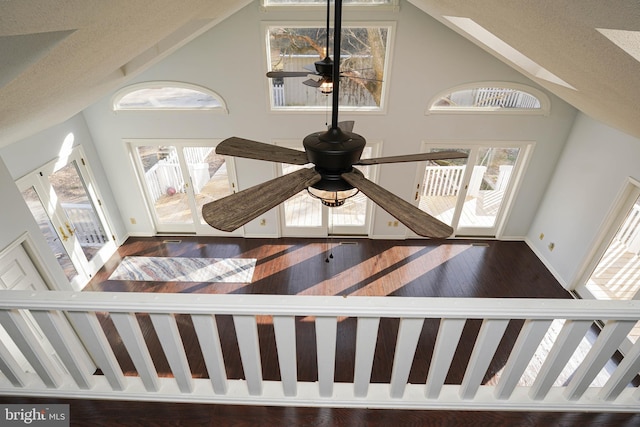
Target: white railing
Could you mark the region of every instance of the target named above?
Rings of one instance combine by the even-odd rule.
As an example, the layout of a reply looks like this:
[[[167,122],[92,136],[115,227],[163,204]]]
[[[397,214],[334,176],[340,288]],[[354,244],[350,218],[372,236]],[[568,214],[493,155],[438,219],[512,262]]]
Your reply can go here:
[[[101,247],[109,241],[105,234],[100,221],[92,205],[88,203],[62,203],[62,207],[70,222],[81,246],[86,247]]]
[[[282,107],[286,105],[285,99],[285,95],[284,84],[282,83],[273,83],[273,106],[276,107]]]
[[[467,166],[426,166],[423,184],[423,196],[457,196],[459,191],[463,184],[464,171]],[[468,185],[467,195],[473,197],[479,196],[487,167],[476,165],[473,169],[469,184]],[[501,164],[495,186],[492,191],[503,192],[509,181],[514,166]]]
[[[515,299],[285,296],[269,295],[218,295],[33,291],[0,291],[0,322],[34,370],[22,370],[4,344],[0,343],[0,395],[194,402],[229,404],[428,409],[593,411],[638,412],[640,389],[629,384],[640,368],[640,341],[631,349],[603,385],[593,386],[592,382],[640,317],[640,301]],[[387,382],[371,382],[379,325],[387,318],[398,319],[397,337]],[[462,380],[457,384],[444,384],[467,321],[482,321]],[[344,358],[336,356],[339,322],[355,318],[356,332],[351,342],[356,354],[348,365],[353,367],[353,381],[336,383],[334,374]],[[138,373],[134,376],[124,374],[96,313],[109,316]],[[272,324],[281,380],[263,380],[261,349],[270,343],[258,334],[265,323]],[[173,376],[158,375],[137,316],[150,319]],[[304,357],[317,360],[317,381],[299,380],[296,339],[302,331],[314,334],[317,345],[304,349]],[[482,381],[510,322],[519,329],[513,346],[506,346],[505,364],[495,383]],[[588,352],[580,360],[567,381],[556,382],[595,320],[601,319],[605,325]],[[228,340],[233,329],[245,378],[230,380],[221,345],[221,334]],[[429,348],[433,348],[430,361],[415,357],[424,323],[429,319],[439,320],[439,329]],[[30,312],[46,335],[66,370],[58,368],[25,319],[25,310]],[[198,350],[206,366],[209,378],[194,378],[186,354]],[[424,383],[408,382],[412,366],[430,366]],[[190,341],[186,351],[181,332],[189,322],[197,339]],[[218,330],[217,316],[232,316],[233,327]],[[551,339],[548,331],[557,318],[565,323]],[[534,355],[541,366],[533,375],[527,368]],[[536,351],[543,340],[549,345],[548,353],[540,355]],[[526,370],[533,377],[530,384],[519,384]],[[176,315],[189,315],[190,322],[181,321],[179,330]],[[81,347],[85,347],[95,364],[88,363]],[[314,328],[301,328],[301,322],[314,322]]]
[[[185,192],[185,182],[176,152],[173,149],[166,158],[160,160],[145,172],[145,179],[150,196],[154,203],[164,195],[170,194],[171,196],[172,192],[181,193]],[[204,185],[210,180],[209,170],[209,165],[205,161],[206,158],[213,149],[213,147],[186,147],[183,152],[188,168],[189,175],[193,184],[195,193],[199,193]]]
[[[426,166],[423,185],[423,196],[456,196],[461,186],[464,173],[466,166]]]
[[[511,89],[491,88],[480,88],[475,90],[475,97],[474,106],[485,107],[520,108],[539,108],[539,103],[538,99],[531,95],[526,93]]]
[[[466,166],[426,166],[423,184],[423,196],[457,196],[463,182],[464,172]],[[467,193],[468,196],[477,197],[480,191],[484,175],[487,168],[484,166],[474,166]]]

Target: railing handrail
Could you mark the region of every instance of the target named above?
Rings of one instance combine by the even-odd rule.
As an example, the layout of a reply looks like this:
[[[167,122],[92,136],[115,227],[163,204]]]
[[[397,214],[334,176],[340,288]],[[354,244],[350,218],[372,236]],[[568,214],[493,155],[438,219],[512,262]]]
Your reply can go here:
[[[277,295],[193,294],[114,292],[32,291],[0,290],[0,310],[17,309],[46,310],[131,312],[191,314],[278,315],[307,316],[333,316],[415,318],[541,319],[570,318],[576,320],[636,320],[640,311],[640,300],[586,300],[562,299],[494,298],[389,297]]]

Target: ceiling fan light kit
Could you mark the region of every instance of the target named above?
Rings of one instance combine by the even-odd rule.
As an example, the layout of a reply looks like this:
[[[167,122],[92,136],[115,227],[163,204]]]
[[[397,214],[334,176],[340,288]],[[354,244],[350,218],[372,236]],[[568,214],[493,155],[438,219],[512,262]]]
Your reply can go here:
[[[366,144],[365,138],[352,132],[353,122],[338,122],[339,107],[340,41],[342,10],[342,0],[335,0],[334,37],[334,60],[328,57],[315,63],[317,72],[331,71],[332,75],[323,75],[321,84],[330,83],[332,92],[332,116],[331,127],[326,131],[312,133],[303,139],[304,152],[236,137],[227,138],[216,147],[217,154],[298,165],[315,164],[313,169],[304,168],[204,205],[202,211],[204,220],[213,227],[225,231],[232,231],[240,227],[305,189],[314,197],[320,199],[325,206],[333,207],[342,206],[346,200],[360,192],[397,219],[418,235],[437,239],[448,238],[454,232],[451,227],[366,178],[354,165],[369,165],[389,163],[465,158],[467,154],[454,151],[416,154],[368,159],[360,159]],[[284,77],[278,72],[269,72],[267,77]],[[327,4],[327,17],[331,8]],[[316,85],[319,81],[308,79]]]
[[[350,189],[341,191],[329,191],[315,188],[314,186],[311,186],[306,189],[311,196],[320,200],[322,204],[328,207],[338,207],[344,205],[345,201],[359,193],[359,190],[355,188]]]

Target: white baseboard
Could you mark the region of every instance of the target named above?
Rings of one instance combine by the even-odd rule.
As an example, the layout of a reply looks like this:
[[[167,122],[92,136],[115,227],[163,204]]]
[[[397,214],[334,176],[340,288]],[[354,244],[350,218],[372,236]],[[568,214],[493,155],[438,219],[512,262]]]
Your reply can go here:
[[[530,239],[526,238],[525,237],[524,241],[550,272],[563,288],[569,291],[569,286],[559,273],[555,269],[546,258],[543,253],[538,250],[532,243]]]
[[[153,237],[158,235],[158,234],[146,232],[128,232],[126,236],[126,238],[133,237]]]

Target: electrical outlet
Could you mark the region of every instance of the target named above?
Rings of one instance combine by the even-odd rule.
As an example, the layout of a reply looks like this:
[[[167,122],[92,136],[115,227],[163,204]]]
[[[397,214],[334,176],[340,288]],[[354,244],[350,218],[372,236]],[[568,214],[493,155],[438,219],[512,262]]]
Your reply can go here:
[[[552,241],[550,244],[549,242],[548,249],[551,251],[553,251],[555,247],[555,245]]]

